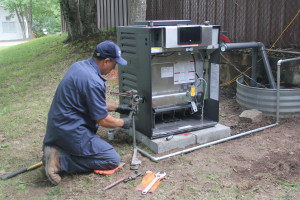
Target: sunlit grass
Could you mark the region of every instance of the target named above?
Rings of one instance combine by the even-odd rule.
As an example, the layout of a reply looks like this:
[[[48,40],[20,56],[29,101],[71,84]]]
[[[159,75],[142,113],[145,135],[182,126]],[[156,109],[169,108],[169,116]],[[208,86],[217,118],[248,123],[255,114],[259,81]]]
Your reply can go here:
[[[42,143],[45,133],[47,118],[47,114],[56,88],[69,66],[78,60],[82,60],[90,57],[97,43],[104,39],[95,37],[90,40],[65,44],[66,34],[50,36],[32,40],[26,43],[8,47],[0,48],[0,152],[0,175],[15,171],[21,168],[30,166],[40,161],[42,154]],[[0,181],[0,199],[31,199],[30,189],[32,185],[42,183],[45,178],[42,172],[37,169],[4,181]],[[63,188],[46,189],[40,194],[34,196],[39,199],[52,199],[53,194],[55,198],[64,193]]]

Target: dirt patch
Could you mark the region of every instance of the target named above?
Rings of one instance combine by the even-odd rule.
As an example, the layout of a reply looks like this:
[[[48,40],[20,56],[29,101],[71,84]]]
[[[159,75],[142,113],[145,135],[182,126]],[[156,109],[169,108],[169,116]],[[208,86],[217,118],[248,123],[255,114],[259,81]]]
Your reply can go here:
[[[252,123],[248,123],[242,122],[239,120],[239,116],[243,111],[244,110],[236,101],[236,92],[235,88],[231,87],[226,87],[228,88],[222,88],[220,92],[220,96],[221,100],[220,105],[220,123],[230,127],[231,129],[231,134],[233,135],[246,131],[253,130],[253,129],[269,125],[275,122],[275,118],[270,116],[263,116],[262,120],[260,122]]]
[[[273,151],[256,161],[252,163],[249,168],[238,167],[235,171],[237,173],[233,173],[233,177],[235,177],[238,179],[247,179],[256,182],[263,180],[265,175],[271,175],[275,181],[281,181],[292,182],[296,180],[300,175],[300,152],[298,149],[295,153],[294,151],[288,152],[275,152]]]

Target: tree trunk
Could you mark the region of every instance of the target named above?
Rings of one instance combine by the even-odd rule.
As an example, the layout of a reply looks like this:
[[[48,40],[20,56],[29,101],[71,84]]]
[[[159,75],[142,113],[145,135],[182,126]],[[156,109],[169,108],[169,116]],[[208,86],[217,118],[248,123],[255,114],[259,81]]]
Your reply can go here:
[[[31,39],[33,38],[32,25],[32,0],[30,0],[28,5],[16,4],[14,5],[14,9],[17,15],[22,31],[23,39],[26,39],[26,29],[27,27],[28,34],[28,38]],[[25,20],[26,18],[27,26],[26,28]]]
[[[26,20],[27,18],[28,31],[28,35],[29,39],[32,39],[33,38],[32,23],[33,23],[32,18],[32,0],[30,0],[29,8],[28,10],[28,14]]]
[[[28,31],[28,38],[31,39],[33,38],[33,34],[32,25],[32,21],[27,21]]]
[[[68,36],[67,41],[70,41],[79,40],[95,33],[98,31],[97,26],[97,12],[96,1],[94,0],[60,0],[61,9],[63,14],[64,19],[66,23],[67,27]]]
[[[23,40],[24,39],[26,39],[26,28],[24,20],[24,16],[22,14],[21,16],[21,11],[20,9],[22,8],[18,8],[16,4],[15,7],[15,11],[17,15],[22,31]]]
[[[129,0],[129,17],[128,22],[129,20],[129,25],[133,25],[135,21],[144,21],[146,19],[146,15],[147,1],[145,0]]]
[[[97,8],[96,1],[94,0],[80,0],[79,3],[79,8],[82,26],[83,28],[83,35],[89,35],[98,32],[97,23]]]

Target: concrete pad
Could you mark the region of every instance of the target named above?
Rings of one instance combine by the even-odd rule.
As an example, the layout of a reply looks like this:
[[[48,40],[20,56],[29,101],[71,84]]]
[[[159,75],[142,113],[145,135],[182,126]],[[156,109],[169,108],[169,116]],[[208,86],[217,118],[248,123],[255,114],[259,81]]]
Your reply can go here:
[[[174,135],[172,139],[167,141],[165,137],[151,140],[148,137],[137,131],[136,132],[136,139],[141,142],[145,145],[155,153],[162,153],[178,148],[184,148],[190,145],[195,144],[196,144],[196,136],[190,133],[186,135],[184,134],[182,134]],[[128,134],[131,135],[131,133]]]
[[[230,132],[230,127],[225,126],[220,124],[218,124],[213,127],[192,132],[196,137],[197,138],[196,143],[199,144],[203,144],[221,139],[231,136]]]
[[[166,138],[160,138],[152,140],[150,141],[155,144],[156,148],[156,149],[152,151],[155,153],[162,153],[170,151],[174,149],[180,148],[184,148],[190,145],[192,145],[196,143],[196,136],[192,134],[177,134],[179,135],[174,135],[172,139],[167,141]]]
[[[191,132],[187,134],[180,134],[174,135],[172,139],[167,141],[165,137],[151,140],[148,137],[137,131],[136,132],[136,136],[137,140],[141,142],[145,145],[151,150],[155,153],[163,153],[179,148],[184,148],[190,145],[201,144],[221,139],[230,136],[230,128],[226,126],[219,124],[218,124],[213,127],[208,128]],[[131,135],[130,131],[128,134]]]

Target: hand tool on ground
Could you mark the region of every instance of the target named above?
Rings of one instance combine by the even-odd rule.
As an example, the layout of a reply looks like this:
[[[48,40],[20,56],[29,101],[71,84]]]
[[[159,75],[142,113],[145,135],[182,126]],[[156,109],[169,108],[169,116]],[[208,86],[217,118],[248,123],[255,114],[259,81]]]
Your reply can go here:
[[[102,189],[104,191],[109,189],[123,182],[126,183],[129,181],[134,180],[138,177],[141,176],[141,173],[137,171],[135,171],[134,174],[131,174],[124,177],[114,182]]]
[[[27,168],[23,168],[17,171],[7,174],[2,176],[1,179],[4,180],[11,178],[22,173],[35,169],[41,166],[42,166],[42,161],[40,162],[35,164]]]
[[[164,171],[163,173],[159,172],[155,174],[155,179],[152,179],[154,180],[150,183],[149,184],[142,192],[141,194],[145,195],[145,194],[149,193],[148,192],[153,186],[157,181],[165,177],[166,175],[166,174]]]

